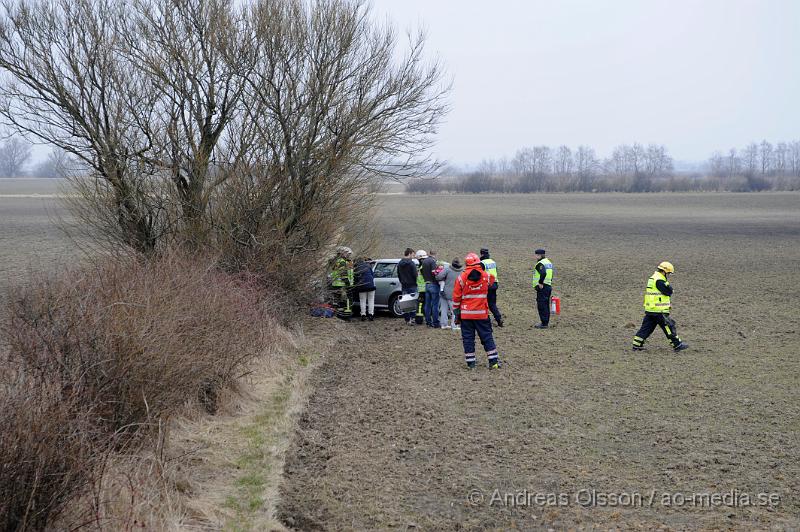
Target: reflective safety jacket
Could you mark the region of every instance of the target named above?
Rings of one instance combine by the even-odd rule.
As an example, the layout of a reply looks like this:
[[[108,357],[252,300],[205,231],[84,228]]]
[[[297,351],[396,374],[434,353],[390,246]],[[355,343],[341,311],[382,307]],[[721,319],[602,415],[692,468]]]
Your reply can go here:
[[[494,276],[483,270],[478,264],[468,268],[460,274],[454,285],[453,298],[454,310],[460,311],[461,320],[483,320],[488,319],[488,303],[487,298],[489,287],[494,284],[495,280]]]
[[[663,281],[666,287],[670,287],[665,275],[661,271],[656,271],[648,280],[644,298],[644,308],[646,312],[663,313],[669,313],[671,308],[670,296],[661,292],[656,285],[658,281]]]
[[[331,286],[337,288],[352,286],[354,281],[354,274],[352,264],[346,258],[338,257],[334,263],[331,275]]]
[[[540,280],[541,276],[537,268],[540,263],[543,266],[545,274],[542,284],[547,285],[552,285],[553,273],[553,265],[551,261],[547,258],[543,258],[538,261],[536,266],[534,270],[533,281],[533,286],[538,285]]]
[[[484,266],[485,271],[494,277],[496,282],[500,282],[497,275],[497,265],[495,261],[491,258],[487,258],[482,260],[481,262]]]

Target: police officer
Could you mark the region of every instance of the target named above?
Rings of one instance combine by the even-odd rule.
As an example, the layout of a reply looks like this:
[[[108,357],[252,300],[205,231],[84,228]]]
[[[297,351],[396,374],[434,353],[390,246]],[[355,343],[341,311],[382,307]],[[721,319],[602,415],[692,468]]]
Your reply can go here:
[[[456,324],[461,324],[462,340],[467,368],[472,369],[476,368],[475,339],[477,333],[487,355],[489,369],[500,369],[500,363],[497,349],[492,332],[492,328],[487,301],[489,288],[494,282],[494,277],[484,270],[478,256],[474,253],[468,253],[465,258],[466,269],[458,277],[454,285],[453,296],[453,304]]]
[[[656,270],[648,280],[644,297],[644,303],[645,315],[641,327],[634,337],[633,342],[633,351],[641,351],[645,349],[643,345],[645,341],[655,329],[656,325],[662,328],[665,335],[672,345],[675,351],[680,351],[689,347],[686,343],[681,341],[677,334],[675,321],[669,316],[671,308],[671,297],[673,289],[668,280],[668,276],[674,272],[674,267],[670,262],[664,261],[659,264]]]
[[[548,328],[550,316],[550,300],[552,292],[552,282],[554,269],[551,261],[545,257],[545,250],[539,247],[534,253],[537,260],[533,276],[533,286],[536,291],[537,303],[537,307],[541,323],[536,325],[535,328],[542,329]]]
[[[489,310],[497,322],[498,327],[503,327],[503,322],[501,313],[497,305],[497,291],[499,287],[497,273],[497,265],[495,261],[491,259],[488,248],[480,248],[480,255],[481,263],[485,271],[494,277],[495,281],[493,285],[489,287],[488,298],[487,298]]]

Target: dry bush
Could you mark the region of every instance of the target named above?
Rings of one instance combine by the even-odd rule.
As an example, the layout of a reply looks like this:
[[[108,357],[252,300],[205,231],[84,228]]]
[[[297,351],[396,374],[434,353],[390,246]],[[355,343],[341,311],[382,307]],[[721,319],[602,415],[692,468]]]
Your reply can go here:
[[[210,263],[177,256],[170,256],[154,261],[142,261],[131,258],[108,262],[48,279],[35,287],[16,291],[10,299],[4,331],[9,348],[9,364],[18,366],[27,379],[55,386],[64,397],[79,397],[81,410],[94,412],[100,425],[108,432],[135,433],[140,426],[179,411],[188,401],[200,399],[212,411],[215,407],[215,398],[220,388],[231,384],[265,348],[265,329],[269,324],[259,302],[256,279],[222,273]]]
[[[60,517],[68,503],[75,497],[88,492],[92,486],[95,464],[103,454],[94,452],[100,437],[92,426],[89,412],[81,412],[73,397],[62,397],[61,391],[54,387],[31,382],[18,375],[13,382],[5,382],[0,392],[3,406],[0,410],[0,520],[0,530],[44,530],[47,524]],[[88,516],[79,514],[73,516],[78,524]]]
[[[275,322],[266,315],[258,278],[222,272],[213,261],[172,255],[150,260],[134,257],[103,261],[91,267],[69,271],[12,292],[2,326],[4,353],[0,378],[0,474],[0,524],[5,529],[44,529],[57,522],[59,527],[108,526],[109,505],[146,507],[166,493],[149,489],[164,481],[162,453],[170,418],[194,403],[214,412],[220,392],[230,389],[256,358],[273,352],[269,345]],[[154,452],[155,459],[136,461],[140,468],[116,468],[113,476],[108,474],[109,463]],[[112,525],[137,526],[133,516]]]

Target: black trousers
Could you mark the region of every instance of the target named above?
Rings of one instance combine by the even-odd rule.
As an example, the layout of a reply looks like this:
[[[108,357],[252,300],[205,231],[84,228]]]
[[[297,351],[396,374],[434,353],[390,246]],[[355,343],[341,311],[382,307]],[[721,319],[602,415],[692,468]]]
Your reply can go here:
[[[537,285],[537,308],[542,325],[548,325],[550,317],[550,300],[552,291],[552,287],[549,285],[543,285],[543,288],[539,289]]]
[[[677,335],[677,330],[675,322],[668,314],[662,313],[658,313],[646,312],[641,327],[634,337],[633,342],[634,347],[641,347],[645,341],[653,332],[657,326],[661,328],[667,338],[675,348],[682,342]]]
[[[498,283],[496,283],[489,288],[487,295],[487,301],[489,309],[495,320],[499,322],[502,321],[502,316],[500,311],[497,305],[497,295]]]

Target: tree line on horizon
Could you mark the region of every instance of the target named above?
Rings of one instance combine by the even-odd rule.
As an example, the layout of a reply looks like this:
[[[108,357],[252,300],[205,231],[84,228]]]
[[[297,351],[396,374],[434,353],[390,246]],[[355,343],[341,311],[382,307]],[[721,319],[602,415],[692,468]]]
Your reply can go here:
[[[522,148],[510,159],[485,159],[476,169],[469,171],[450,170],[435,178],[411,179],[406,184],[406,191],[412,193],[483,193],[584,192],[734,191],[800,190],[800,140],[773,144],[765,140],[760,143],[753,142],[741,149],[731,148],[727,153],[715,152],[708,161],[704,171],[676,172],[674,161],[665,146],[656,144],[643,145],[639,143],[618,145],[606,159],[600,158],[592,147],[582,145],[574,149],[564,145],[554,149],[545,145]]]

